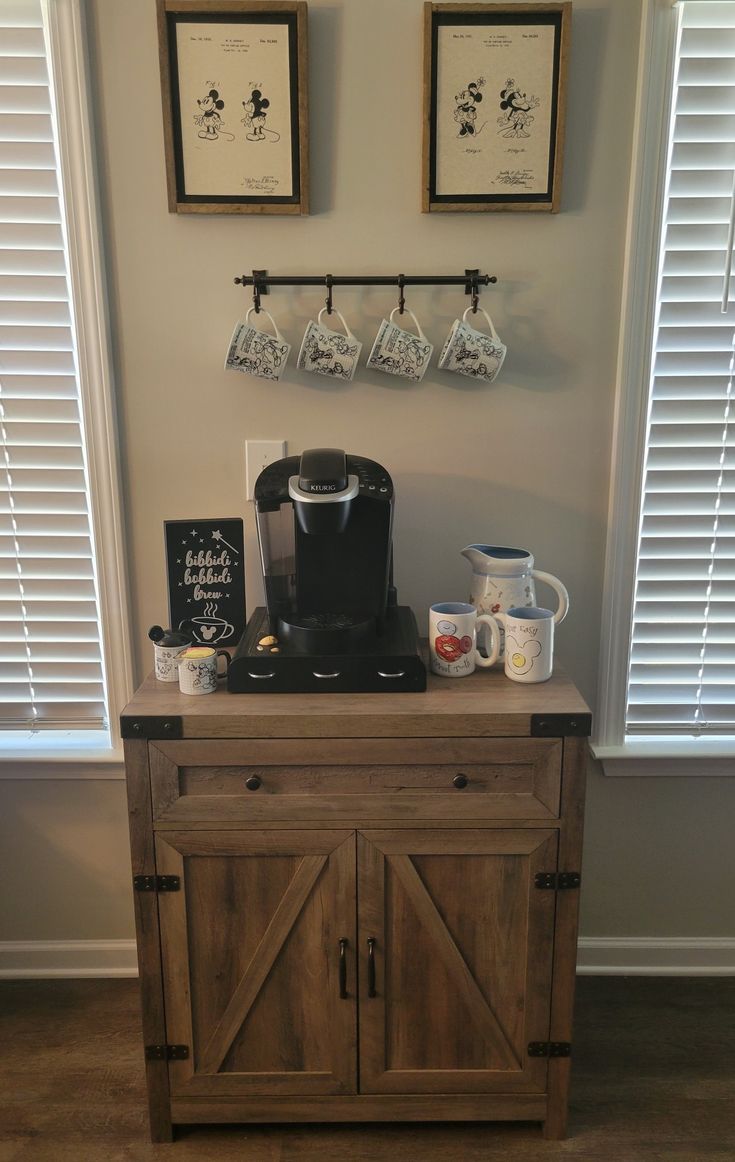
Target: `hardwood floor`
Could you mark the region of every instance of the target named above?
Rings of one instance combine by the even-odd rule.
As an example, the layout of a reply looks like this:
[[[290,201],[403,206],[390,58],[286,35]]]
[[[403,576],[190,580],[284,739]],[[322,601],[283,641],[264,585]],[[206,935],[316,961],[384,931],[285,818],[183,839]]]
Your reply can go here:
[[[0,984],[0,1162],[152,1162],[159,1159],[219,1162],[322,1162],[343,1157],[356,1162],[479,1162],[575,1159],[579,1162],[732,1162],[735,1157],[735,979],[587,978],[579,979],[569,1139],[563,1142],[543,1142],[537,1125],[401,1125],[190,1128],[180,1131],[174,1146],[148,1143],[136,981],[68,981],[4,982]]]

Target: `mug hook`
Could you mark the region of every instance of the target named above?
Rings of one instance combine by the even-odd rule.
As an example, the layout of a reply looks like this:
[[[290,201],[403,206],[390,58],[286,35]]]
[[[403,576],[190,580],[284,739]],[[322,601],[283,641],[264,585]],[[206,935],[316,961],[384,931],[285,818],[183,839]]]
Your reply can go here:
[[[471,294],[471,308],[473,313],[477,313],[479,305],[479,267],[472,269],[465,269],[465,294]],[[487,278],[485,278],[484,282],[487,282]]]
[[[398,304],[399,308],[399,314],[403,314],[405,310],[405,297],[404,292],[405,282],[405,278],[404,274],[399,274],[398,278],[399,294],[399,300]]]
[[[325,302],[327,311],[330,316],[333,311],[333,277],[330,273],[325,276],[325,282],[328,293]]]
[[[253,280],[253,306],[256,313],[260,313],[261,309],[261,294],[267,294],[267,287],[264,282],[266,271],[257,270],[253,270],[252,274]]]

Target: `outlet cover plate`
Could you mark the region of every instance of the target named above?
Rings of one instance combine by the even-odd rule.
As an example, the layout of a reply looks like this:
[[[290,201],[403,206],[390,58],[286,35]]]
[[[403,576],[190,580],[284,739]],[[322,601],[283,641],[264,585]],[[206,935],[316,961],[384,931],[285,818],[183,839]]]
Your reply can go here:
[[[249,502],[254,499],[254,487],[258,476],[265,467],[277,460],[284,458],[286,454],[286,440],[249,440],[245,442],[246,456],[246,497]]]

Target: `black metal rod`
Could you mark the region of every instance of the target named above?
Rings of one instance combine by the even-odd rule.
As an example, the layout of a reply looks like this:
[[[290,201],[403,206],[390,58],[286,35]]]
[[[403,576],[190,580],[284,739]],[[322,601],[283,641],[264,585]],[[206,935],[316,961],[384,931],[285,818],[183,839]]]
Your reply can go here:
[[[242,275],[234,279],[235,284],[252,287],[256,282],[262,294],[265,287],[276,286],[325,286],[327,276],[266,276],[255,278],[251,275]],[[331,286],[399,286],[400,276],[366,276],[331,276]],[[403,285],[465,286],[468,282],[467,275],[450,276],[446,275],[402,275]],[[497,276],[477,274],[473,279],[476,284],[485,286],[497,283]]]

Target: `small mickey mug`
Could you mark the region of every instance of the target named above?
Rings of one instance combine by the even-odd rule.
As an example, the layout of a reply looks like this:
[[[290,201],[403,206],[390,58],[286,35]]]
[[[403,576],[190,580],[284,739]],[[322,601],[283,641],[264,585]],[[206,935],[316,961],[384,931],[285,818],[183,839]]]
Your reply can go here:
[[[177,657],[179,686],[181,692],[190,695],[201,695],[215,692],[218,678],[225,676],[229,668],[230,659],[227,652],[207,646],[190,646],[182,651]],[[225,658],[225,668],[223,674],[218,674],[218,658]]]
[[[261,306],[255,317],[265,316],[273,328],[273,335],[251,324],[250,320],[256,308],[251,306],[246,315],[245,321],[236,324],[225,361],[225,370],[236,370],[252,376],[278,382],[285,367],[291,347],[284,339],[270,313]]]

